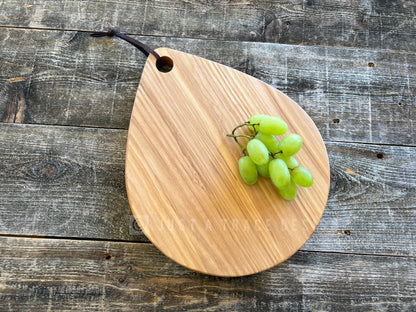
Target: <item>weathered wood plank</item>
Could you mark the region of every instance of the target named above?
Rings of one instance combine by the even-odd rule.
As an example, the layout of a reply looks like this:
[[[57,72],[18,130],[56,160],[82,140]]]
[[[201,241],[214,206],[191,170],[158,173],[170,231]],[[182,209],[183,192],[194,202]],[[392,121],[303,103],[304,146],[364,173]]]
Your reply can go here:
[[[124,175],[124,162],[127,131],[88,128],[24,125],[0,124],[0,144],[2,152],[0,156],[0,233],[7,234],[93,238],[98,239],[147,241],[132,218],[125,192]],[[310,240],[303,246],[302,250],[324,251],[359,252],[379,254],[416,255],[416,247],[414,239],[416,235],[416,192],[416,149],[412,147],[389,146],[365,144],[327,143],[331,169],[331,189],[327,207],[320,224]],[[291,226],[289,220],[280,226]],[[235,230],[244,230],[243,224]]]
[[[180,39],[156,37],[138,37],[153,47],[164,46],[198,55],[243,71],[285,92],[302,106],[316,123],[324,139],[328,140],[402,144],[414,145],[416,135],[414,125],[416,118],[416,80],[411,78],[416,75],[416,54],[397,52],[330,48],[220,41]],[[5,122],[71,125],[83,125],[127,129],[133,102],[145,59],[138,50],[117,39],[91,39],[87,33],[69,32],[2,29],[0,40],[3,46],[0,55],[0,119]]]
[[[124,239],[133,237],[129,235],[129,226],[131,215],[124,184],[124,164],[126,140],[126,131],[66,127],[61,129],[35,126],[6,126],[4,123],[1,127],[0,181],[0,233],[10,233],[36,235],[68,236]]]
[[[393,254],[416,255],[415,229],[416,215],[416,148],[362,144],[326,143],[330,161],[331,173],[331,188],[328,202],[324,217],[311,239],[302,247],[307,250],[332,250],[354,252],[374,253],[376,249],[381,253]]]
[[[5,311],[27,310],[34,311],[64,311],[71,310],[106,311],[110,310],[171,311],[275,311],[279,310],[290,311],[412,311],[416,306],[415,292],[416,282],[416,259],[405,257],[350,255],[331,253],[299,252],[282,264],[265,272],[241,278],[217,278],[196,273],[183,268],[164,256],[151,244],[43,239],[12,238],[2,237],[0,241],[0,310]]]
[[[135,34],[244,41],[276,42],[289,44],[343,46],[382,49],[416,50],[416,28],[414,16],[415,3],[411,1],[387,1],[381,0],[373,1],[355,0],[346,2],[341,0],[334,1],[322,0],[318,1],[306,0],[273,1],[263,0],[253,2],[213,1],[182,1],[178,0],[158,1],[76,1],[24,1],[11,0],[0,2],[0,25],[26,27],[83,30],[98,30],[109,26],[118,27],[124,31]]]

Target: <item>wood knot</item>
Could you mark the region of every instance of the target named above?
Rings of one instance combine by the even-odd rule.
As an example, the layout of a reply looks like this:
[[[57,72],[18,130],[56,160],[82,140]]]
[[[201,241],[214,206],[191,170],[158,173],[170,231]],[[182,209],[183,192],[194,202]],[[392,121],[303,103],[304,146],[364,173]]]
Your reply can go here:
[[[135,235],[136,236],[141,234],[142,232],[140,227],[137,222],[133,216],[131,216],[130,224],[129,229],[131,235]]]
[[[111,259],[115,257],[111,254],[109,252],[108,254],[107,252],[104,256],[104,257],[106,260],[110,260]]]
[[[55,174],[56,172],[56,167],[50,164],[46,164],[43,168],[42,170],[42,174],[45,176],[51,176]]]
[[[39,176],[44,179],[49,180],[54,179],[58,176],[58,172],[59,170],[57,165],[53,163],[46,162],[40,164],[36,167],[34,169],[38,176]]]
[[[68,165],[62,162],[57,159],[53,160],[47,159],[49,160],[40,160],[39,162],[31,163],[27,164],[25,169],[26,173],[31,179],[36,180],[41,180],[45,182],[48,182],[56,180],[60,178],[67,173],[68,169]]]

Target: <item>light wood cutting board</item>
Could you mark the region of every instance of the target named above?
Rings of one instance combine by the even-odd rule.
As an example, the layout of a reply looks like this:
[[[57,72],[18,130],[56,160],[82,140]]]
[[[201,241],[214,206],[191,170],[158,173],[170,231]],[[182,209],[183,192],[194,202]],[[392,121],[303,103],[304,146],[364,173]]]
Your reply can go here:
[[[136,97],[129,128],[126,158],[126,183],[128,196],[133,214],[146,236],[167,256],[187,268],[208,274],[220,276],[241,276],[256,273],[272,267],[287,259],[299,249],[313,233],[323,215],[329,191],[330,177],[327,153],[320,134],[310,117],[293,101],[281,92],[250,76],[225,66],[188,54],[161,47],[157,52],[173,61],[173,69],[167,73],[157,70],[153,55],[148,56]],[[300,165],[306,167],[314,177],[314,185],[310,188],[298,188],[297,199],[290,201],[283,200],[269,179],[260,178],[256,185],[248,186],[242,181],[238,171],[238,162],[242,152],[233,139],[225,136],[236,126],[244,122],[253,114],[267,114],[279,117],[286,121],[289,127],[287,134],[296,133],[302,136],[304,145],[296,157]]]

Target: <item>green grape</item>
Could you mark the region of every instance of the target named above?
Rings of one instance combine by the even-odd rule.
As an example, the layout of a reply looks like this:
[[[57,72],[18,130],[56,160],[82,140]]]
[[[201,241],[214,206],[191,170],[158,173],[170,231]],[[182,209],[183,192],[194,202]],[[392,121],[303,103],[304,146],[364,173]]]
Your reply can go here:
[[[254,163],[248,156],[245,156],[240,158],[238,163],[239,169],[240,174],[246,184],[250,185],[256,183],[258,176],[256,165]]]
[[[268,178],[270,177],[269,170],[269,162],[264,165],[256,165],[258,173],[263,177]],[[269,160],[270,162],[270,157]]]
[[[277,188],[282,189],[283,189],[289,186],[290,180],[290,175],[289,170],[285,162],[281,159],[273,159],[269,164],[269,169],[270,177],[273,183]]]
[[[297,192],[297,188],[295,182],[294,184],[293,180],[290,180],[289,186],[284,189],[278,189],[280,195],[286,200],[293,200],[296,196]]]
[[[252,161],[257,165],[265,165],[269,160],[269,152],[267,148],[260,140],[256,139],[251,139],[247,145],[247,150]]]
[[[291,175],[292,180],[297,184],[303,187],[308,187],[312,186],[313,182],[313,177],[312,175],[306,168],[302,167],[299,166],[292,170]]]
[[[249,118],[249,122],[252,124],[259,124],[263,117],[267,116],[268,115],[259,114],[255,114],[257,115],[253,115]],[[253,126],[249,125],[251,126],[248,126],[250,130],[254,132],[258,132],[259,126],[257,125]]]
[[[288,156],[290,157],[282,157],[282,158],[285,162],[289,169],[293,169],[299,166],[297,160],[292,156]]]
[[[297,167],[298,167],[298,163],[296,159],[292,156],[286,156],[281,153],[277,153],[279,154],[274,155],[274,157],[282,159],[285,162],[289,169],[293,169]]]
[[[260,122],[259,131],[265,134],[274,135],[282,135],[287,132],[288,127],[286,123],[281,119],[276,117],[268,116],[266,116],[262,118]]]
[[[299,151],[302,146],[303,142],[301,137],[299,135],[295,134],[289,134],[289,135],[283,138],[280,142],[278,148],[278,150],[282,152],[283,156],[291,156],[295,154]]]
[[[258,132],[255,138],[259,140],[264,143],[264,144],[271,153],[277,153],[278,149],[278,145],[279,143],[276,138],[272,135],[265,134],[261,132]]]

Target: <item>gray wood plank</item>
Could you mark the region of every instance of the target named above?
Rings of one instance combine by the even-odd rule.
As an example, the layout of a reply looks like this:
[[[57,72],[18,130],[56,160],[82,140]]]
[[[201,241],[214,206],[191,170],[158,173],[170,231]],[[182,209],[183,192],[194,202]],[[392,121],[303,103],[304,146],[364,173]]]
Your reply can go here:
[[[42,239],[12,238],[0,237],[0,310],[5,311],[29,310],[34,311],[66,311],[70,310],[107,311],[111,310],[124,311],[138,310],[143,311],[301,311],[412,311],[416,308],[415,290],[416,284],[416,258],[403,257],[354,255],[330,253],[299,252],[282,264],[270,270],[251,276],[239,278],[220,278],[207,276],[190,271],[164,257],[152,244]]]
[[[0,233],[9,233],[30,235],[70,236],[115,239],[138,238],[129,235],[129,224],[132,220],[124,184],[124,163],[127,132],[110,130],[66,127],[10,126],[3,124],[1,128],[0,148]],[[140,231],[139,238],[143,236]]]
[[[95,128],[0,124],[0,233],[4,234],[73,237],[114,240],[147,241],[132,217],[126,196],[124,180],[124,160],[127,131]],[[331,169],[331,189],[325,213],[318,228],[310,240],[303,246],[302,250],[323,251],[357,252],[373,254],[416,255],[415,235],[416,209],[416,148],[410,147],[327,142],[326,146],[329,154]]]
[[[245,72],[285,92],[302,106],[315,122],[325,140],[402,144],[415,145],[416,95],[416,54],[399,52],[284,45],[269,43],[258,43],[181,39],[161,37],[136,37],[154,47],[165,46],[204,57]],[[28,30],[19,30],[3,28],[0,34],[0,41],[3,47],[0,52],[0,117],[3,122],[92,126],[127,129],[134,98],[146,58],[139,51],[118,39],[101,39],[91,38],[88,33]]]
[[[83,30],[99,30],[108,27],[118,27],[123,31],[135,34],[243,41],[274,42],[289,44],[342,46],[416,51],[415,3],[411,0],[387,1],[381,0],[375,1],[355,0],[346,2],[339,0],[334,1],[324,0],[297,0],[281,1],[261,0],[253,2],[213,1],[182,1],[178,0],[158,1],[51,1],[26,1],[10,0],[0,2],[0,25],[26,27]]]
[[[415,226],[416,220],[416,148],[362,144],[326,143],[331,166],[331,188],[327,206],[322,221],[311,238],[302,248],[308,250],[332,250],[354,252],[416,255],[416,230]]]

